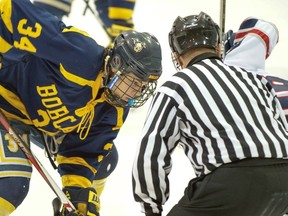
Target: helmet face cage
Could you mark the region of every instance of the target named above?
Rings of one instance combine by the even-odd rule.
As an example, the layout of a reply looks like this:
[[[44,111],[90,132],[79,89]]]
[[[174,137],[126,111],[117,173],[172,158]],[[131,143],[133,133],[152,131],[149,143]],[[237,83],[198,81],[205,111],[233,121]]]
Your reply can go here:
[[[113,104],[117,106],[124,107],[137,108],[145,104],[145,103],[153,94],[156,89],[157,85],[157,81],[153,81],[145,82],[145,85],[137,79],[138,84],[136,89],[134,85],[136,78],[133,77],[129,75],[116,75],[115,76],[112,80],[117,78],[118,84],[118,85],[114,85],[114,88],[109,88],[109,87],[105,89],[105,95],[108,101]],[[125,83],[128,87],[125,91],[118,86],[121,85],[121,83]],[[122,98],[126,98],[128,97],[128,93],[126,93],[130,90],[134,91],[133,96],[129,94],[129,98],[128,101],[127,101]],[[117,90],[118,94],[114,94]],[[140,83],[140,87],[139,89],[139,85]],[[119,77],[115,78],[117,76]]]
[[[148,82],[131,76],[127,71],[133,72],[131,67],[127,66],[128,67],[123,67],[121,71],[117,71],[105,88],[105,96],[108,101],[112,104],[122,107],[126,107],[137,108],[143,105],[154,93],[156,89],[157,85],[157,80],[149,80]],[[127,88],[124,89],[118,87],[124,83]],[[104,70],[109,70],[110,67],[108,67]],[[122,98],[129,98],[128,101]],[[129,92],[133,91],[133,96]]]
[[[174,66],[177,72],[178,70],[178,72],[181,71],[183,69],[180,63],[179,62],[178,57],[176,52],[171,52],[171,58]]]
[[[198,15],[194,15],[185,17],[186,18],[177,17],[169,34],[169,44],[172,52],[176,52],[178,56],[181,55],[192,49],[199,48],[203,48],[203,47],[216,49],[217,44],[220,43],[220,29],[218,25],[211,19],[211,17],[203,12]]]

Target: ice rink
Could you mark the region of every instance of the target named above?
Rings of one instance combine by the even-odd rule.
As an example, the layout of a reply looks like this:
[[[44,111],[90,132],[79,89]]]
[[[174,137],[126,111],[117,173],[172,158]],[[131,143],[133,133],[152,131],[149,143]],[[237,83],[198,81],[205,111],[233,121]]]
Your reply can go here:
[[[142,127],[146,114],[149,101],[146,105],[136,110],[132,110],[119,135],[115,143],[119,152],[119,159],[118,166],[109,178],[105,189],[101,197],[102,205],[101,216],[141,216],[140,205],[135,203],[132,195],[131,170],[134,154],[138,140],[137,139]],[[199,1],[193,0],[137,0],[134,17],[135,24],[137,31],[146,31],[155,35],[159,40],[162,46],[163,64],[163,75],[160,80],[159,84],[163,83],[167,78],[173,74],[175,70],[170,58],[170,49],[168,43],[168,34],[173,22],[177,16],[185,16],[193,14],[197,14],[201,11],[208,13],[212,17],[215,22],[219,23],[220,17],[220,0],[203,0]],[[287,54],[288,46],[288,0],[228,0],[226,7],[226,22],[225,29],[226,31],[230,29],[237,30],[242,20],[250,16],[264,19],[274,23],[278,27],[280,34],[280,41],[267,61],[266,69],[269,73],[288,78]],[[31,188],[26,199],[22,204],[11,216],[52,216],[53,214],[51,202],[55,195],[46,183],[34,168],[31,184]],[[168,201],[164,206],[164,211],[163,216],[165,216],[174,203],[176,203],[181,196],[186,185],[189,180],[194,177],[194,172],[188,161],[184,156],[181,149],[177,149],[173,156],[174,164],[172,171],[170,175],[171,191],[170,197]],[[71,15],[63,20],[69,25],[74,25],[81,29],[86,31],[100,43],[104,46],[108,45],[108,41],[96,18],[88,10],[86,15],[82,16],[84,8],[84,0],[74,0]],[[60,185],[60,178],[40,149],[34,147],[33,150],[42,163]],[[90,0],[91,7],[94,8],[94,0]]]

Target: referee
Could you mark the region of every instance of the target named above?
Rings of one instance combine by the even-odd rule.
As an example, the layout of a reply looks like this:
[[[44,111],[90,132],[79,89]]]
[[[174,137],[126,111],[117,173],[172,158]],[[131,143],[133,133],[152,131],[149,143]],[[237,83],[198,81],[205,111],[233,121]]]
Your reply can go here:
[[[189,182],[183,196],[179,201],[170,211],[167,216],[282,216],[288,206],[288,136],[286,129],[287,123],[280,105],[271,87],[264,78],[240,68],[224,65],[219,57],[220,53],[219,28],[207,14],[202,12],[198,15],[176,18],[169,36],[169,42],[174,58],[174,62],[179,71],[161,86],[154,97],[147,116],[133,167],[133,187],[135,200],[141,203],[142,209],[146,216],[161,216],[162,208],[169,196],[169,181],[168,176],[172,166],[171,155],[178,144],[182,146],[195,171],[196,177]]]

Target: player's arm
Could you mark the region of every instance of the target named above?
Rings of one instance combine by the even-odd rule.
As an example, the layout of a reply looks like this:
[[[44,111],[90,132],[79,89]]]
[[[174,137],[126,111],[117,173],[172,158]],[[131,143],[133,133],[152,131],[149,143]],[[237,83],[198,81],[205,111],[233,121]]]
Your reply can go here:
[[[91,214],[97,216],[100,208],[100,203],[99,196],[96,191],[92,184],[95,175],[100,167],[101,162],[106,155],[112,147],[112,143],[107,143],[103,145],[102,142],[105,142],[103,138],[99,136],[89,136],[84,140],[80,140],[78,134],[74,134],[70,133],[69,135],[68,133],[59,147],[59,152],[57,156],[58,171],[61,176],[62,184],[64,193],[68,196],[71,201],[79,211],[85,215]],[[63,214],[66,215],[67,212]]]
[[[287,123],[288,121],[288,81],[282,78],[268,75],[264,77],[268,80],[268,81],[272,88],[275,92],[283,110],[286,118]]]
[[[68,66],[73,65],[76,70],[80,70],[87,65],[91,66],[91,62],[102,62],[99,58],[102,54],[104,48],[100,46],[86,33],[74,27],[68,27],[61,21],[45,10],[35,6],[28,0],[2,0],[0,3],[1,16],[0,25],[0,53],[4,53],[13,47],[30,53],[34,55],[57,64],[62,63],[67,71]],[[75,59],[78,59],[78,64],[75,64]],[[68,68],[69,71],[72,68]]]
[[[79,134],[75,133],[68,133],[59,147],[59,151],[57,156],[58,170],[61,176],[64,193],[65,192],[69,193],[73,204],[83,213],[85,214],[88,209],[90,212],[99,211],[100,206],[99,199],[101,191],[99,191],[100,187],[94,187],[92,183],[96,176],[94,175],[108,177],[112,164],[118,162],[113,160],[114,157],[106,157],[111,154],[111,152],[113,145],[113,141],[116,137],[128,113],[128,109],[117,112],[114,108],[109,106],[110,110],[105,106],[107,114],[103,118],[103,112],[101,112],[102,117],[97,117],[95,118],[102,121],[92,126],[88,136],[84,139],[80,139]],[[104,168],[109,163],[109,170]],[[94,199],[92,201],[87,198],[91,197]],[[108,162],[106,158],[110,158]],[[86,205],[86,209],[82,207]]]
[[[147,215],[161,215],[162,209],[162,205],[167,201],[169,194],[169,181],[168,176],[171,170],[171,154],[178,142],[179,136],[179,129],[176,116],[177,111],[173,99],[164,94],[157,93],[153,100],[144,126],[139,148],[138,148],[133,166],[133,183],[134,197],[135,201],[140,202],[143,209],[142,210]]]

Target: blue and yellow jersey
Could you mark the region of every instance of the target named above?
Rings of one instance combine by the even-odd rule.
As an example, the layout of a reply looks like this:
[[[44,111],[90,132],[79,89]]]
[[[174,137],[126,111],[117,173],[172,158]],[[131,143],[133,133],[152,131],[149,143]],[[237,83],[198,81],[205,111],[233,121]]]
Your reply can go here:
[[[128,114],[128,109],[113,106],[105,101],[101,87],[102,79],[101,71],[104,55],[104,48],[96,43],[87,33],[71,26],[67,26],[61,21],[49,13],[35,6],[28,0],[1,0],[0,5],[1,14],[0,27],[0,50],[1,56],[0,83],[0,108],[9,119],[13,119],[34,127],[52,136],[62,133],[66,135],[60,146],[58,158],[60,175],[72,174],[81,176],[91,181],[97,170],[98,163],[107,153],[117,135],[119,130]],[[84,166],[85,173],[78,169]]]

